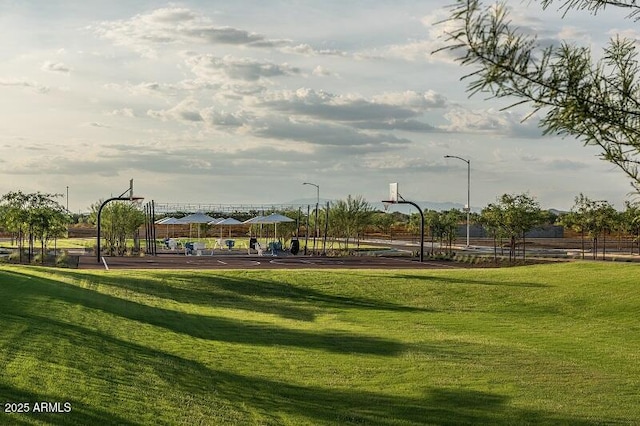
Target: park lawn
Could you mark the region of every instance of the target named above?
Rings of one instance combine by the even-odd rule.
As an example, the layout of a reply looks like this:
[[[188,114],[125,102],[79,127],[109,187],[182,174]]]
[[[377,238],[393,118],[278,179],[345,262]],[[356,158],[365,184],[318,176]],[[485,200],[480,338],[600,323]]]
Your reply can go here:
[[[91,271],[0,266],[0,423],[31,424],[338,424],[630,424],[640,423],[640,265],[578,262],[498,269],[360,271],[268,270],[234,271]],[[5,402],[70,402],[72,413],[4,414]]]
[[[96,244],[96,238],[61,238],[54,241],[52,240],[48,242],[47,249],[51,250],[55,249],[78,249],[93,248]],[[2,244],[3,247],[18,249],[18,242],[6,240]],[[40,241],[35,241],[34,245],[36,252],[40,251]],[[27,248],[28,245],[25,241],[24,247]]]

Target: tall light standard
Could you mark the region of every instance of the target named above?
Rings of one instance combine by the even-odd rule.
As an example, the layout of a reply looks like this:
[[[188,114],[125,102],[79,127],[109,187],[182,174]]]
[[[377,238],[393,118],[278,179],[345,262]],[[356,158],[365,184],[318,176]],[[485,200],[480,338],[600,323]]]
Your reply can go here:
[[[445,158],[453,158],[458,159],[467,163],[467,179],[468,183],[467,192],[467,203],[465,207],[465,210],[467,214],[466,223],[466,247],[468,248],[470,245],[470,160],[462,158],[463,157],[449,155],[445,155]]]
[[[317,199],[315,213],[314,234],[313,247],[313,251],[315,255],[316,247],[316,237],[319,237],[318,233],[319,229],[318,225],[318,221],[319,199],[319,185],[314,183],[304,182],[303,185],[309,185],[314,186],[316,187]]]

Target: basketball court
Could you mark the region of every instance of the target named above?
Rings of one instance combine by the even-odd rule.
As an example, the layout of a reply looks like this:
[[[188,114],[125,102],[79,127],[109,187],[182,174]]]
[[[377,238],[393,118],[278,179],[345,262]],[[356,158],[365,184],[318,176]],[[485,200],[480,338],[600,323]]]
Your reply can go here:
[[[155,256],[133,257],[105,257],[103,262],[98,263],[94,256],[81,256],[79,262],[78,269],[238,269],[413,269],[417,268],[426,269],[460,268],[466,266],[444,261],[434,261],[420,262],[416,259],[404,257],[361,256],[339,257],[307,256],[249,256],[245,255],[197,256],[188,256],[180,254],[162,254]]]

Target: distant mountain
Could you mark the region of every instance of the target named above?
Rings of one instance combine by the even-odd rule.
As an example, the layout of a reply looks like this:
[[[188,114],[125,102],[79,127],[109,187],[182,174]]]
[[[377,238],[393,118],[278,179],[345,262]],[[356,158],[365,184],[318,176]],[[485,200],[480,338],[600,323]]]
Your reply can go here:
[[[417,201],[411,200],[421,207],[423,211],[427,210],[444,211],[453,209],[464,210],[464,205],[459,203],[445,202]],[[415,213],[415,207],[407,204],[397,204],[389,207],[389,210],[398,211],[405,213]],[[380,210],[384,210],[384,205],[380,202],[371,204],[374,208]],[[478,212],[482,209],[472,208],[472,212]]]
[[[447,202],[414,201],[417,204],[424,210],[444,211],[453,209],[464,210],[464,205],[459,203]],[[413,206],[406,204],[398,204],[389,207],[388,211],[396,211],[409,214],[417,212]],[[303,206],[308,205],[314,208],[316,202],[316,198],[301,198],[282,204],[301,205]],[[567,211],[552,208],[547,210],[552,214],[558,216],[568,213]],[[370,202],[371,206],[377,210],[384,211],[384,206],[382,202]],[[321,209],[326,205],[327,201],[334,202],[338,200],[320,199]],[[476,213],[480,213],[483,207],[478,207],[472,206],[471,211]]]

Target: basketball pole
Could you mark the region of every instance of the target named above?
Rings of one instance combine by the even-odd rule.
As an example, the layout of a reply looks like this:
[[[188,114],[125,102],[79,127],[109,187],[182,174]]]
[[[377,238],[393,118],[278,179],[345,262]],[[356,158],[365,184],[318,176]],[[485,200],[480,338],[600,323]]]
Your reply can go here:
[[[409,201],[405,200],[400,194],[398,188],[398,183],[394,182],[389,184],[389,200],[383,201],[386,211],[388,208],[387,204],[409,204],[413,206],[417,209],[420,214],[421,221],[420,226],[420,248],[419,261],[422,263],[424,260],[424,215],[422,210],[416,203]]]

